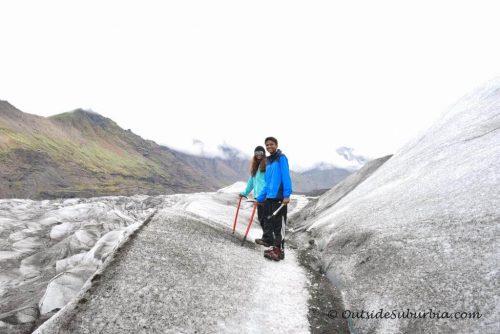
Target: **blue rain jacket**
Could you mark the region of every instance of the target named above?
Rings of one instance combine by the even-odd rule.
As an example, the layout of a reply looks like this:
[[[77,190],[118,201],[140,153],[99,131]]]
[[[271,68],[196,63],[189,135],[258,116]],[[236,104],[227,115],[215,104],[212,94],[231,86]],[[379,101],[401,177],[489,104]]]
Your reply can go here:
[[[292,193],[292,185],[287,157],[281,153],[281,150],[277,150],[275,155],[268,157],[267,161],[265,177],[265,185],[261,193],[256,198],[258,202],[262,202],[266,199],[278,199],[289,198]]]

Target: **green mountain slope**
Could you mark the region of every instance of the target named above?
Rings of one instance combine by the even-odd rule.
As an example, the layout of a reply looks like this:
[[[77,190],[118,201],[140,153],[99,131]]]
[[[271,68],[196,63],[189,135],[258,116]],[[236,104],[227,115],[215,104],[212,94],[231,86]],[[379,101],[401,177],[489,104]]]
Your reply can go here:
[[[18,110],[7,102],[0,101],[0,197],[40,198],[94,196],[117,194],[129,195],[138,193],[151,194],[188,192],[214,190],[223,185],[207,176],[186,162],[177,158],[173,151],[149,141],[121,128],[111,120],[93,112],[78,110],[46,118],[24,113]]]

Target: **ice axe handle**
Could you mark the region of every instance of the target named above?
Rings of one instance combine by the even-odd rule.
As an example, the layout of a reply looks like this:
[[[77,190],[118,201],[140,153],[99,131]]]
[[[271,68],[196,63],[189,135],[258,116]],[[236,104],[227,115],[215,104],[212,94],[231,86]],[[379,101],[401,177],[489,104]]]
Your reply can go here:
[[[272,215],[268,216],[267,217],[268,220],[277,215],[277,213],[287,204],[281,204],[276,211],[274,211]]]
[[[242,197],[239,197],[239,199],[236,212],[234,221],[233,225],[232,234],[236,233],[235,232],[235,230],[237,222],[238,215],[242,199]]]
[[[257,206],[256,202],[253,207],[252,213],[249,221],[248,226],[245,233],[243,240],[241,244],[241,246],[243,246],[245,242],[253,220]]]

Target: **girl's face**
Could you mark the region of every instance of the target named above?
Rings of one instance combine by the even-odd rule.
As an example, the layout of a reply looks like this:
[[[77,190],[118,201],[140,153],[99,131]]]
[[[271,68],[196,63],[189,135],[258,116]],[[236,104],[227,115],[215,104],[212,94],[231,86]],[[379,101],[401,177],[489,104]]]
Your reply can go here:
[[[265,142],[266,148],[269,153],[271,155],[276,152],[277,148],[277,147],[276,143],[270,140],[269,140]]]
[[[253,153],[255,154],[254,155],[256,159],[260,161],[261,160],[263,159],[265,155],[264,152],[258,151]]]

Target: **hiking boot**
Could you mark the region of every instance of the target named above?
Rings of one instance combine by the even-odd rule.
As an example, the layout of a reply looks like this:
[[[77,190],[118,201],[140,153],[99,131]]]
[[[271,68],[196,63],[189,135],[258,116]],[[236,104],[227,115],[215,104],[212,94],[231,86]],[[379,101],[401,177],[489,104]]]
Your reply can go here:
[[[274,247],[270,247],[270,248],[265,250],[264,253],[265,254],[273,251],[274,249]]]
[[[279,261],[285,258],[282,250],[278,247],[273,247],[273,248],[271,251],[267,252],[264,253],[264,257],[275,261]]]
[[[266,246],[264,247],[268,247],[271,245],[262,239],[255,239],[255,243],[261,245]]]
[[[283,260],[285,256],[285,254],[284,249],[281,249],[280,258],[280,260]],[[266,254],[271,252],[277,247],[272,247],[264,251],[264,254]]]
[[[284,249],[279,249],[281,250],[279,254],[279,256],[280,260],[284,260],[285,254]],[[272,247],[269,249],[264,251],[265,254],[274,251],[274,248],[278,248],[276,247]]]

